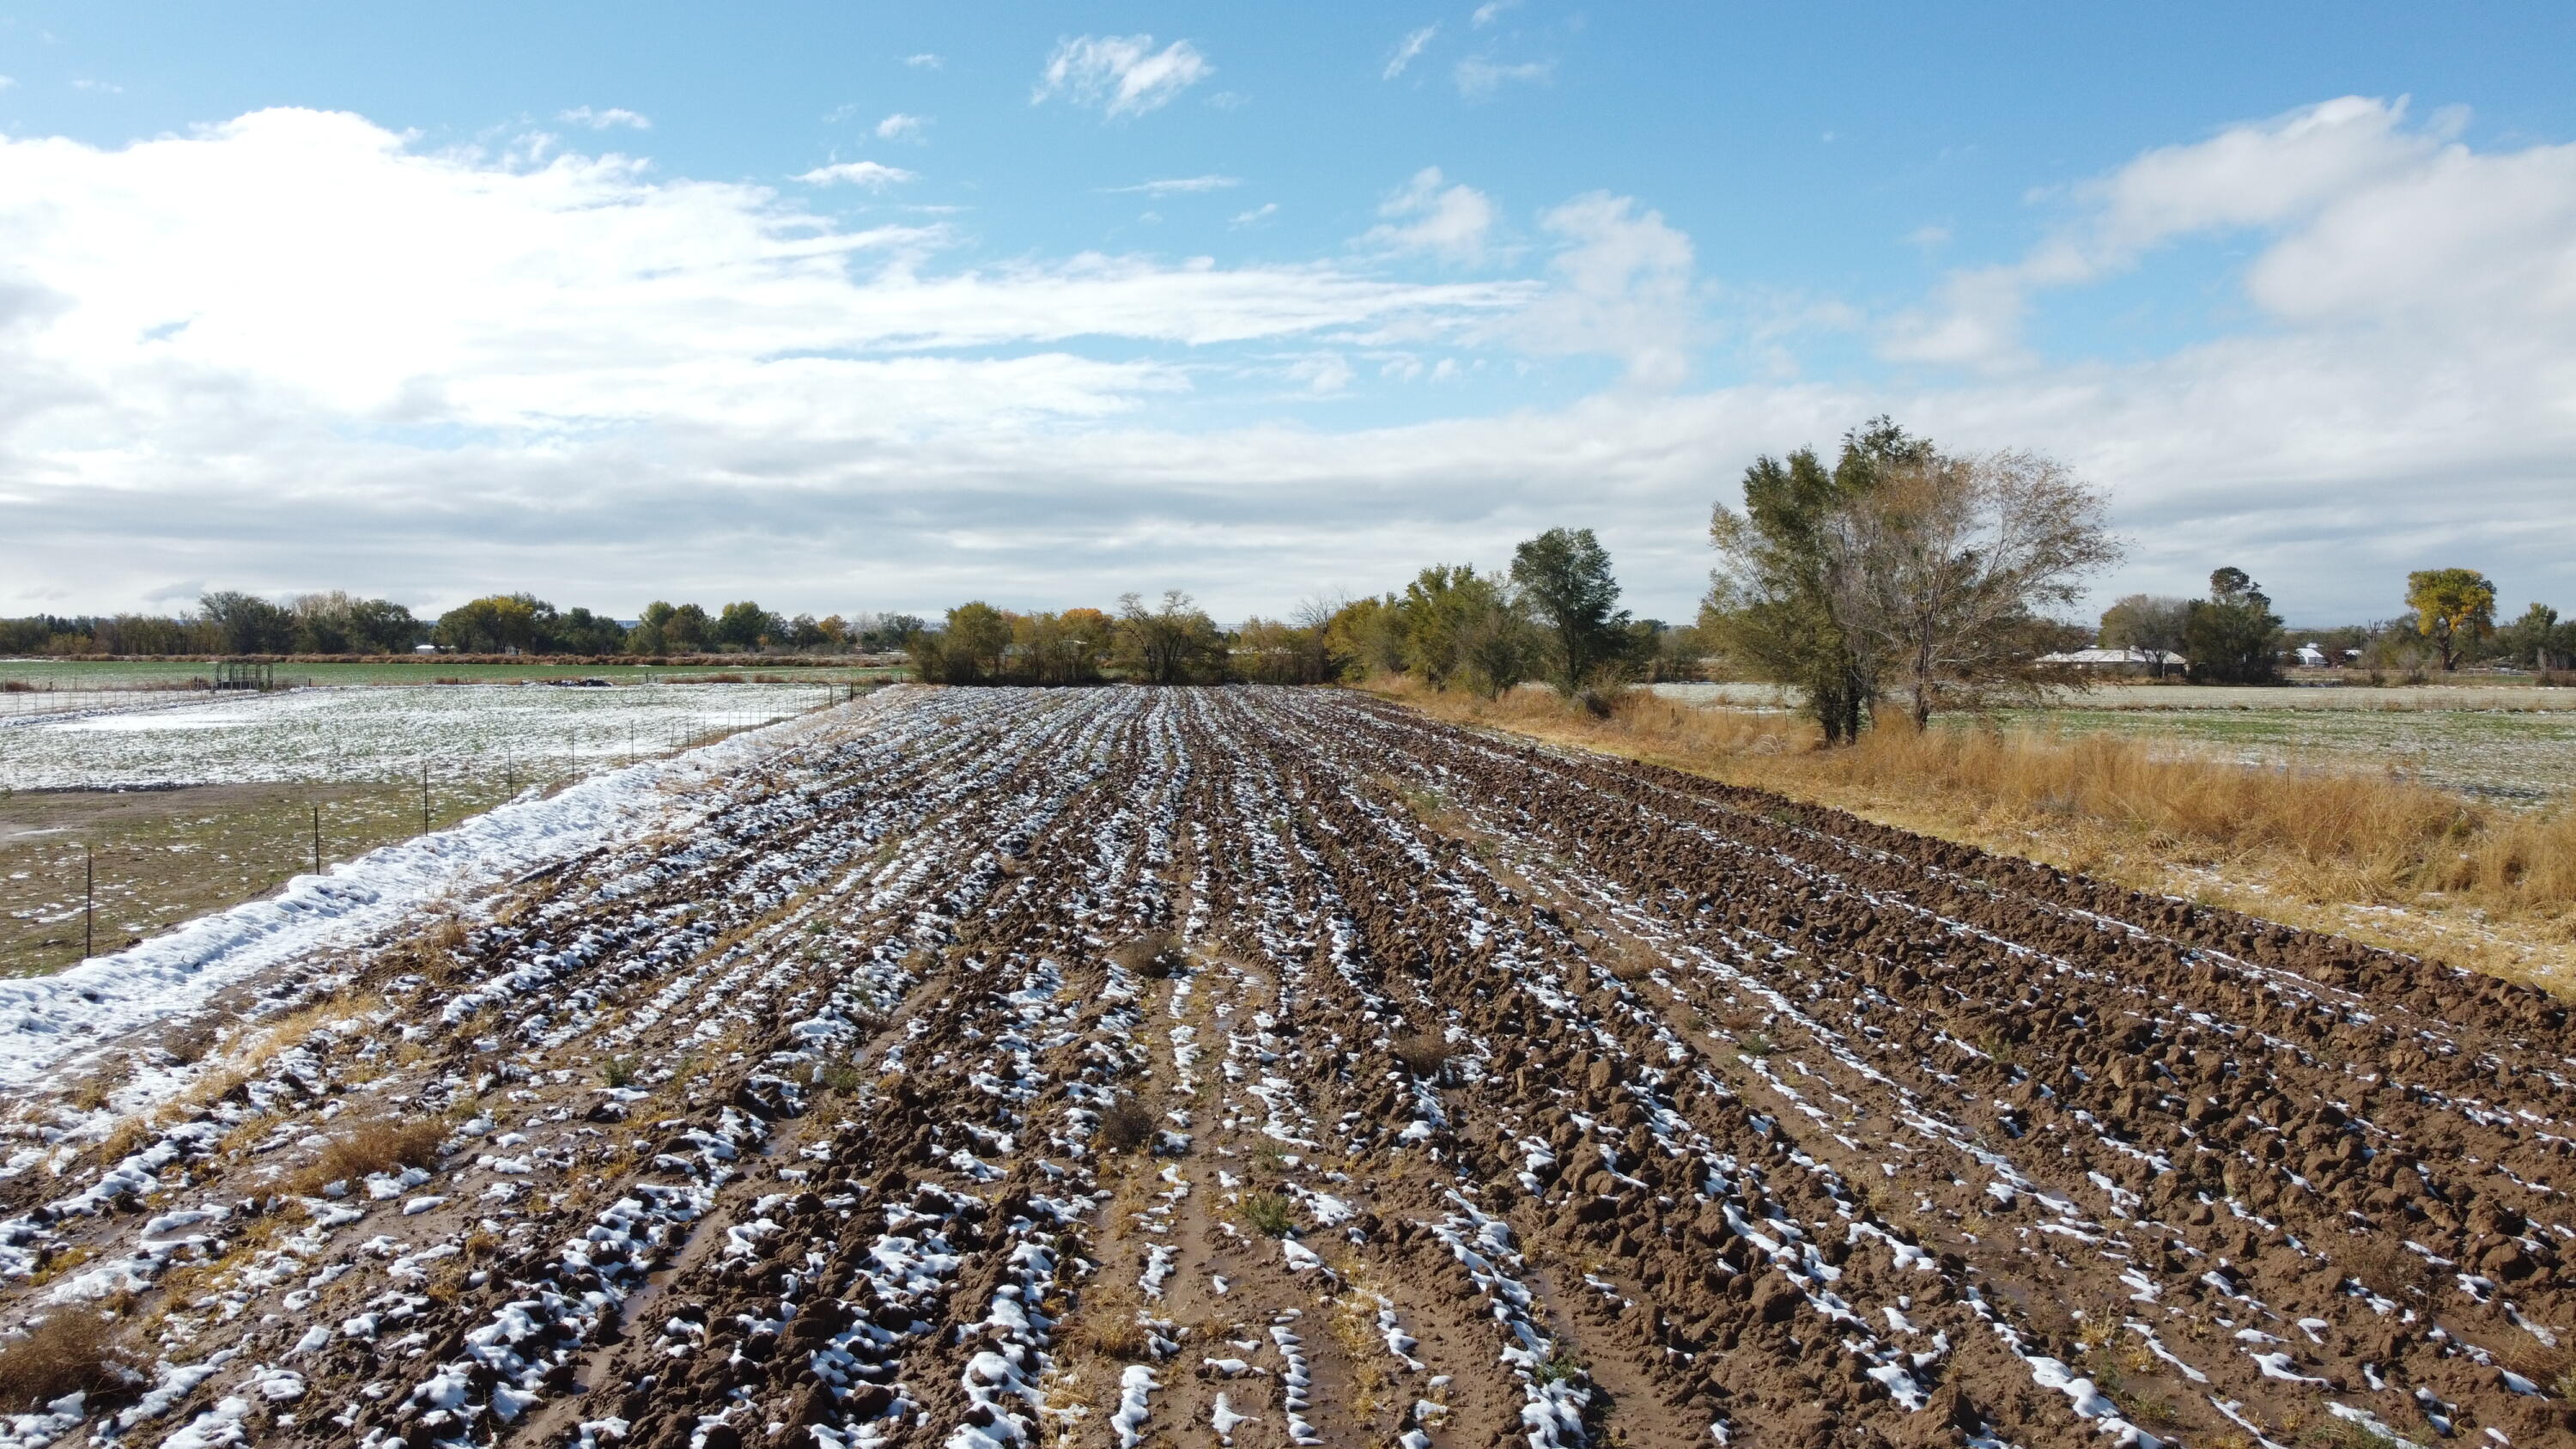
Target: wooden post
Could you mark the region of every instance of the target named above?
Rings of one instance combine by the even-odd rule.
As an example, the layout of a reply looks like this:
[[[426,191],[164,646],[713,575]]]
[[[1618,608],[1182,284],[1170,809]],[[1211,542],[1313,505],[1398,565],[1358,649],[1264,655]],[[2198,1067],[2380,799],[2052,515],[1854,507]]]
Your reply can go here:
[[[84,915],[84,950],[82,958],[85,962],[94,955],[94,852],[90,846],[84,845],[85,902]]]
[[[319,802],[312,804],[312,841],[313,873],[318,876],[322,872],[321,835],[319,821]]]
[[[422,832],[426,833],[430,827],[429,763],[425,757],[422,762],[421,789]]]

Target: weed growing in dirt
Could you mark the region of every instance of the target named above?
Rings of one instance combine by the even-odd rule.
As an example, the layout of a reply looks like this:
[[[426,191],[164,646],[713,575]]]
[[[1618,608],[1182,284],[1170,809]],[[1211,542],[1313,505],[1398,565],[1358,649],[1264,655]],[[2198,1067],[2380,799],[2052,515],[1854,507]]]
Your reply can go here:
[[[1275,1238],[1287,1238],[1295,1229],[1293,1202],[1286,1195],[1274,1192],[1258,1192],[1245,1195],[1241,1205],[1245,1221],[1263,1235]]]
[[[1109,1281],[1084,1288],[1075,1311],[1059,1329],[1059,1341],[1077,1350],[1085,1350],[1116,1361],[1133,1362],[1145,1360],[1151,1352],[1150,1336],[1140,1318],[1141,1303],[1137,1290],[1124,1282]]]
[[[1123,968],[1149,980],[1171,976],[1184,961],[1181,944],[1173,932],[1157,930],[1145,933],[1123,944],[1111,953],[1112,962]]]
[[[1151,1112],[1132,1098],[1120,1100],[1102,1111],[1098,1137],[1105,1149],[1118,1152],[1132,1151],[1151,1140],[1155,1130],[1155,1120]]]
[[[635,1074],[634,1060],[630,1057],[612,1055],[607,1060],[603,1069],[606,1085],[611,1088],[622,1089],[632,1085]]]
[[[1390,1050],[1397,1062],[1416,1078],[1428,1081],[1438,1081],[1450,1053],[1450,1044],[1439,1032],[1423,1031],[1409,1034],[1396,1040]]]
[[[1588,1379],[1588,1368],[1580,1361],[1562,1352],[1536,1365],[1531,1372],[1540,1383],[1581,1382]]]
[[[73,1392],[102,1395],[142,1381],[141,1356],[121,1338],[113,1322],[87,1309],[63,1308],[29,1328],[24,1334],[0,1346],[0,1407],[31,1411]]]
[[[1738,1049],[1746,1055],[1756,1057],[1766,1057],[1776,1050],[1775,1044],[1767,1033],[1757,1030],[1746,1030],[1735,1033],[1735,1041]]]
[[[315,1161],[297,1178],[298,1190],[310,1193],[338,1181],[354,1182],[372,1174],[431,1165],[448,1132],[445,1123],[433,1118],[421,1119],[371,1118],[345,1124],[320,1151]]]

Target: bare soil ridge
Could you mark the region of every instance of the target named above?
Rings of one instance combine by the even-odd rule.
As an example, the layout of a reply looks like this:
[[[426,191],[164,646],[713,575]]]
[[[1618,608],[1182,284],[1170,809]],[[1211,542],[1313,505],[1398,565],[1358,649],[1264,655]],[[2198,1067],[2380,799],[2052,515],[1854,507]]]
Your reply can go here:
[[[604,853],[526,887],[491,921],[304,968],[306,1009],[207,1053],[198,1101],[86,1152],[35,1144],[0,1182],[0,1323],[116,1305],[134,1382],[108,1372],[0,1423],[0,1441],[641,1446],[1453,1445],[2289,1444],[2321,1434],[2563,1440],[2570,1422],[2567,1010],[2535,991],[1930,840],[1669,771],[1500,743],[1352,695],[1278,690],[904,691],[882,694],[740,774],[698,832]],[[10,1349],[0,1391],[64,1388]]]

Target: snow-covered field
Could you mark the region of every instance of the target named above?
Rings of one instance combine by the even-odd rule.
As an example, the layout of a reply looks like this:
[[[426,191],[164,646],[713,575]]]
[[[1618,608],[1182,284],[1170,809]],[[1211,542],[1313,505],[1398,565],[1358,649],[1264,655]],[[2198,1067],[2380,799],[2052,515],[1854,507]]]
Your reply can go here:
[[[415,773],[425,759],[443,771],[463,766],[493,775],[561,772],[569,762],[593,764],[664,752],[690,740],[800,714],[837,697],[829,685],[713,684],[591,688],[524,685],[323,688],[178,704],[145,691],[113,697],[113,708],[77,717],[0,722],[0,789],[127,788],[143,785],[368,780]]]
[[[2445,1441],[2519,1449],[2576,1435],[2566,1008],[2537,993],[1653,769],[1469,734],[1346,692],[1273,689],[899,690],[694,755],[594,780],[457,847],[484,876],[552,858],[562,869],[463,897],[458,929],[339,940],[244,981],[219,1022],[133,1036],[18,1091],[0,1166],[0,1333],[79,1322],[105,1308],[128,1371],[72,1363],[0,1416],[0,1447],[342,1445],[363,1449],[1145,1449],[1150,1446],[1606,1449],[2060,1449]],[[668,802],[542,843],[542,811],[614,789]],[[76,986],[54,1020],[108,1028]],[[394,855],[359,879],[419,895]],[[140,1081],[180,1088],[140,1111]]]

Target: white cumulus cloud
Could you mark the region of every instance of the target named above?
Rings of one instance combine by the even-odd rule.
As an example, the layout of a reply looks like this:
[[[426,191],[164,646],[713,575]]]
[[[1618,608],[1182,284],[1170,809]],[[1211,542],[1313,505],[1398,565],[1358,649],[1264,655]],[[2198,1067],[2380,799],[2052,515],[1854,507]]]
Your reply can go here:
[[[918,139],[928,123],[924,117],[899,112],[890,114],[878,122],[874,128],[874,134],[881,139]]]
[[[1385,220],[1361,236],[1361,245],[1386,251],[1424,253],[1457,263],[1483,260],[1498,217],[1490,197],[1462,183],[1445,185],[1441,169],[1427,166],[1380,206],[1379,213]]]
[[[1150,33],[1131,36],[1084,36],[1061,41],[1049,58],[1031,97],[1033,105],[1060,96],[1078,105],[1101,107],[1110,117],[1141,115],[1163,106],[1189,87],[1213,74],[1215,69],[1188,40],[1177,40],[1156,52]]]
[[[1573,353],[1605,353],[1623,358],[1633,381],[1656,386],[1673,386],[1685,378],[1699,325],[1693,290],[1694,255],[1690,239],[1652,210],[1641,210],[1634,199],[1597,192],[1579,196],[1542,214],[1541,227],[1563,244],[1550,263],[1558,287],[1522,315],[1518,325],[1526,339],[1543,349]]]

